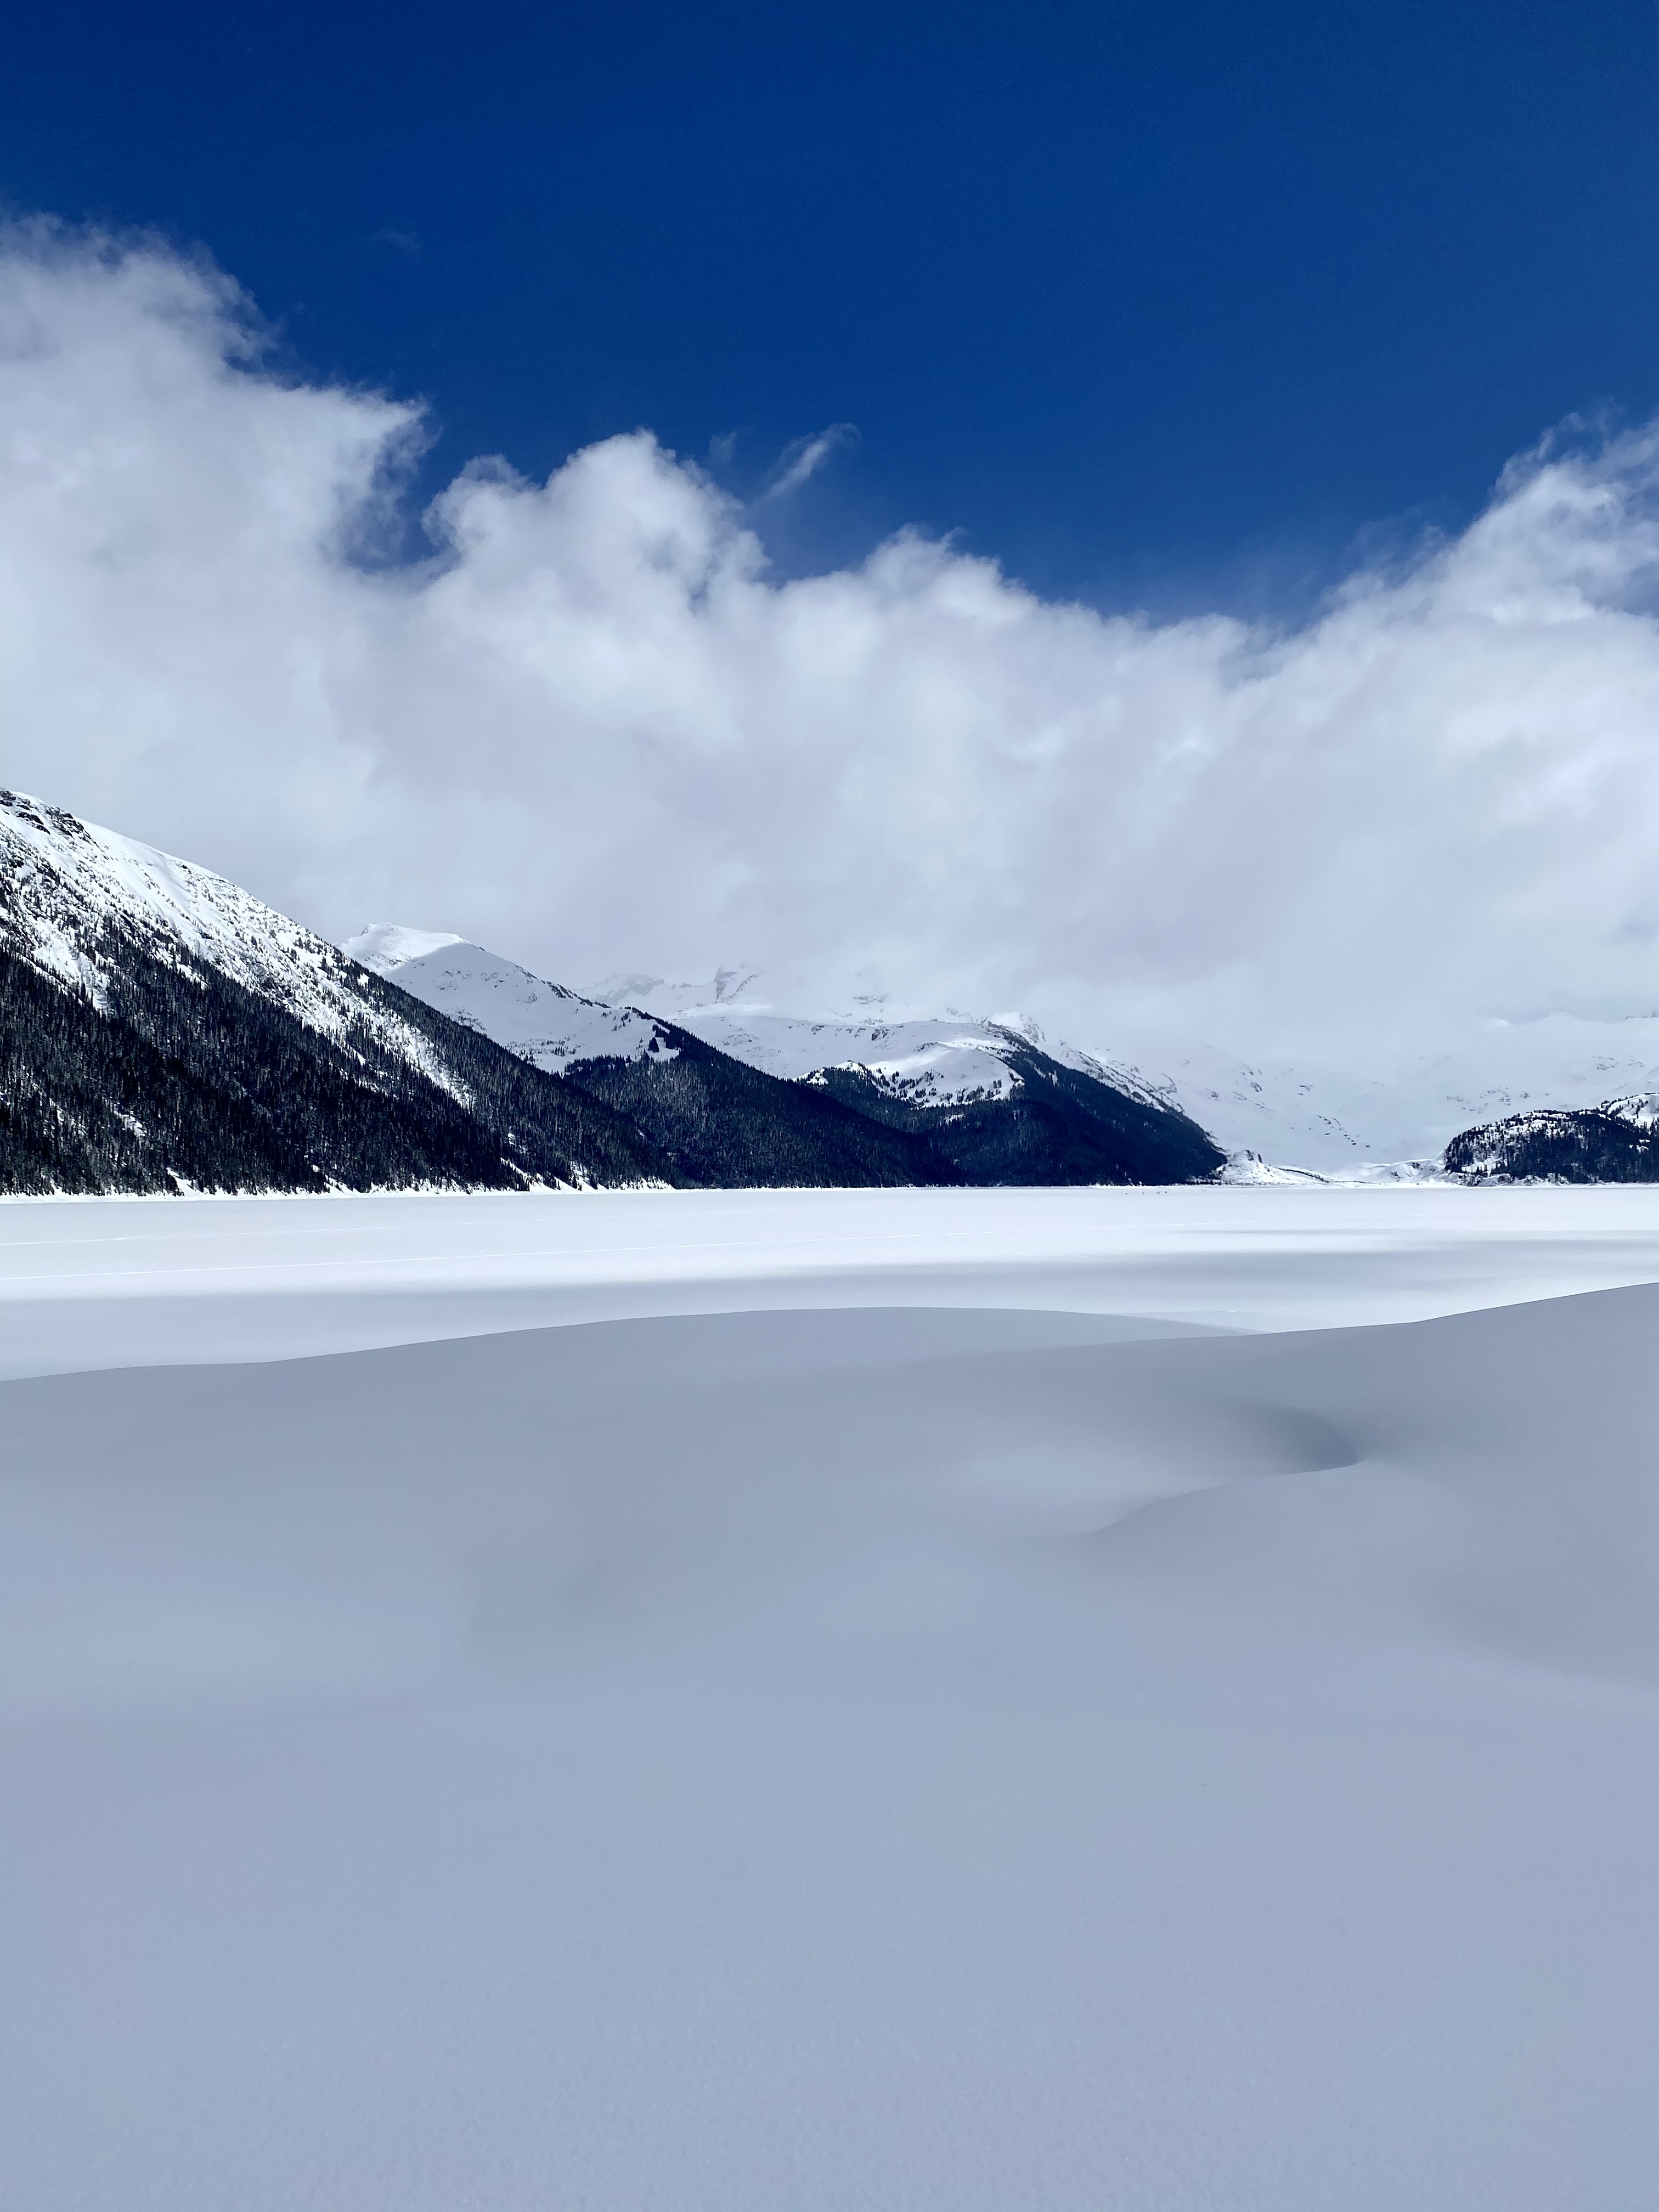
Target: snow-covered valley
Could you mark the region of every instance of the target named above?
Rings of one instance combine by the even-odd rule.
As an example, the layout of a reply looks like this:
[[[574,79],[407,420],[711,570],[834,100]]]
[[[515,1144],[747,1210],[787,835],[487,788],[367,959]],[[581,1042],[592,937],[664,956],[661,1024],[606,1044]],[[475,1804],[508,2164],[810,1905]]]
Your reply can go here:
[[[179,1189],[179,1131],[224,1187],[327,1194],[10,1198],[0,1203],[0,1896],[9,2186],[33,2212],[430,2212],[901,2204],[943,2212],[1553,2210],[1639,2202],[1659,2149],[1645,2062],[1659,1960],[1650,1868],[1659,1810],[1658,1186],[1471,1188],[1448,1181],[1437,1149],[1455,1130],[1547,1176],[1571,1148],[1618,1175],[1653,1135],[1652,1024],[1519,1024],[1359,1078],[1179,1049],[1092,1055],[1026,1020],[851,1000],[817,1015],[740,969],[693,985],[629,975],[580,995],[448,933],[377,927],[339,951],[210,873],[14,796],[2,808],[10,1134],[22,1188]],[[1545,1103],[1626,1101],[1558,1131]]]
[[[1528,1110],[1590,1108],[1609,1099],[1659,1093],[1659,1014],[1605,1020],[1558,1012],[1528,1020],[1471,1019],[1439,1038],[1407,1048],[1378,1041],[1353,1042],[1342,1054],[1256,1060],[1183,1039],[1145,1042],[1127,1058],[1133,1073],[1156,1068],[1172,1097],[1229,1151],[1340,1179],[1368,1179],[1382,1165],[1432,1176],[1449,1142],[1464,1129]]]
[[[913,1191],[8,1202],[0,1215],[0,1869],[9,2188],[33,2211],[247,2212],[905,2205],[955,2212],[1487,2212],[1641,2203],[1659,2148],[1649,2074],[1659,1946],[1650,1869],[1659,1813],[1659,1418],[1650,1355],[1659,1297],[1659,1190],[1215,1189]]]

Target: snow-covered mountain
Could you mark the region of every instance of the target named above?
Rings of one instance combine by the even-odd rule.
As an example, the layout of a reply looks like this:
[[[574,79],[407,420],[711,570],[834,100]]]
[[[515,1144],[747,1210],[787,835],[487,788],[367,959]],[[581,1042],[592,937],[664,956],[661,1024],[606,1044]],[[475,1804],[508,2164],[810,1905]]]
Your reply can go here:
[[[510,961],[451,936],[378,924],[349,942],[349,949],[404,988],[480,1027],[500,1042],[602,1091],[657,1134],[656,1103],[700,1082],[703,1117],[739,1111],[733,1069],[799,1099],[803,1096],[913,1144],[913,1164],[930,1158],[943,1179],[978,1182],[1157,1182],[1205,1178],[1222,1167],[1222,1154],[1166,1095],[1072,1048],[1049,1046],[1036,1025],[1013,1015],[979,1021],[956,1012],[932,1019],[854,1009],[823,1018],[791,1015],[756,994],[754,976],[723,969],[707,985],[674,985],[642,975],[616,977],[586,997],[535,976]]]
[[[512,1189],[532,1184],[853,1185],[961,1182],[962,1176],[924,1139],[872,1121],[834,1100],[765,1076],[647,1017],[585,1001],[453,939],[381,929],[363,942],[374,969],[210,872],[24,797],[0,798],[0,1190],[356,1188],[426,1185]]]
[[[1093,1051],[1056,1040],[1024,1016],[917,1018],[908,1010],[853,1006],[805,1021],[782,1011],[769,977],[732,967],[706,981],[676,985],[649,977],[611,978],[589,994],[607,1001],[625,992],[644,1008],[777,1073],[806,1073],[819,1066],[861,1064],[892,1091],[946,1099],[1007,1090],[1009,1079],[999,1058],[1024,1038],[1066,1066],[1090,1073],[1132,1095],[1176,1106],[1208,1131],[1248,1176],[1264,1164],[1368,1182],[1440,1176],[1444,1149],[1463,1130],[1522,1111],[1588,1109],[1609,1098],[1659,1092],[1659,1014],[1600,1020],[1557,1012],[1532,1021],[1474,1020],[1431,1050],[1379,1050],[1373,1064],[1304,1057],[1249,1059],[1193,1040],[1119,1039]]]
[[[1094,1098],[991,1097],[944,1125],[885,1092],[875,1099],[776,1077],[647,1013],[585,999],[452,937],[383,927],[364,934],[356,960],[219,875],[24,796],[0,797],[0,1190],[300,1189],[660,1182],[701,1186],[932,1184],[995,1181],[1168,1181],[1209,1172],[1218,1162],[1200,1132],[1094,1084]]]
[[[667,1019],[746,1063],[793,1080],[807,1079],[831,1068],[859,1068],[888,1095],[927,1107],[945,1107],[1012,1096],[1021,1086],[1015,1060],[1033,1048],[1058,1064],[1156,1108],[1173,1103],[1173,1086],[1048,1037],[1035,1021],[1013,1012],[981,1018],[955,1012],[928,1017],[873,1007],[809,1017],[785,1011],[776,1001],[775,987],[757,971],[727,967],[704,982],[675,983],[641,974],[612,977],[593,989],[592,998],[608,1006],[630,1005]]]
[[[739,966],[687,983],[630,974],[580,994],[453,935],[377,926],[338,950],[222,877],[33,799],[0,793],[0,953],[9,964],[3,1105],[12,1118],[12,1187],[98,1187],[102,1159],[145,1188],[194,1181],[299,1188],[371,1180],[801,1182],[1182,1180],[1215,1170],[1203,1129],[1230,1155],[1233,1179],[1310,1173],[1355,1181],[1444,1175],[1449,1145],[1457,1174],[1537,1172],[1644,1172],[1647,1126],[1629,1103],[1659,1095],[1659,1017],[1478,1023],[1443,1047],[1363,1069],[1288,1060],[1255,1064],[1190,1042],[1095,1053],[1055,1040],[1020,1014],[931,1013],[865,989],[805,1015],[775,980]],[[571,1087],[526,1093],[501,1053]],[[157,1132],[170,1115],[201,1156],[168,1155]],[[50,1164],[60,1140],[85,1152],[79,1168]],[[49,1042],[67,1024],[81,1043]]]
[[[1334,1058],[1285,1055],[1253,1059],[1194,1039],[1121,1036],[1086,1048],[1057,1040],[1022,1014],[931,1016],[863,984],[843,990],[810,1018],[799,1015],[799,988],[752,966],[732,963],[704,979],[678,981],[641,972],[615,975],[588,989],[590,1000],[640,1007],[775,1074],[809,1078],[824,1068],[861,1068],[888,1093],[945,1104],[1010,1094],[1018,1081],[1007,1063],[1024,1043],[1132,1097],[1176,1108],[1205,1128],[1231,1158],[1231,1179],[1309,1176],[1365,1182],[1441,1179],[1444,1150],[1462,1131],[1522,1111],[1593,1109],[1610,1097],[1659,1092],[1659,1013],[1601,1021],[1557,1012],[1532,1021],[1473,1020],[1425,1050],[1359,1042]]]
[[[1652,1182],[1659,1179],[1659,1096],[1651,1091],[1607,1101],[1594,1108],[1531,1109],[1462,1132],[1449,1145],[1445,1156],[1447,1169],[1466,1181]]]
[[[922,1139],[872,1123],[842,1103],[740,1062],[692,1035],[629,1007],[592,1001],[453,934],[375,923],[349,941],[347,949],[398,988],[542,1069],[566,1079],[630,1120],[686,1182],[726,1186],[797,1184],[857,1185],[957,1182],[963,1178]]]
[[[342,949],[354,960],[451,1018],[487,1036],[544,1071],[563,1074],[575,1063],[603,1058],[637,1059],[647,1054],[672,1055],[676,1049],[660,1024],[630,1007],[599,1003],[532,974],[517,964],[454,935],[376,923],[345,942]]]
[[[307,1189],[442,1185],[477,1188],[677,1180],[647,1139],[602,1103],[538,1073],[491,1041],[430,1011],[224,878],[24,796],[0,792],[0,1190]]]
[[[453,1074],[434,1061],[428,1038],[395,1008],[363,992],[351,961],[336,948],[222,876],[23,795],[0,791],[0,927],[13,951],[104,1006],[125,949],[136,942],[167,965],[191,957],[285,1010],[317,1033],[337,1039],[366,1021],[385,1046],[448,1088],[457,1088]]]
[[[1246,1061],[1221,1050],[1185,1042],[1143,1042],[1136,1050],[1091,1051],[1056,1038],[1024,1013],[921,1015],[884,994],[846,992],[834,1009],[807,1017],[787,1011],[791,985],[751,967],[732,964],[705,980],[678,982],[641,972],[615,975],[592,988],[589,997],[612,1005],[633,1004],[762,1068],[796,1079],[817,1079],[825,1070],[858,1070],[886,1095],[943,1108],[1011,1096],[1021,1087],[1016,1063],[1029,1047],[1069,1070],[1152,1106],[1179,1111],[1206,1130],[1229,1158],[1228,1180],[1248,1181],[1338,1177],[1364,1181],[1419,1180],[1438,1176],[1443,1144],[1469,1117],[1452,1106],[1443,1133],[1424,1157],[1407,1156],[1430,1118],[1419,1103],[1406,1107],[1385,1080],[1310,1065]]]

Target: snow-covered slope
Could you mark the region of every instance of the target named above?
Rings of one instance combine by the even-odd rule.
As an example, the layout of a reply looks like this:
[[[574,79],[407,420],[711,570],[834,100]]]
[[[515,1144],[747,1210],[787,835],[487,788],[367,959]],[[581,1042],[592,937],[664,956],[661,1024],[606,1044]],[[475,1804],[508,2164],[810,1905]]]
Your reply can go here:
[[[1200,1124],[1233,1159],[1232,1178],[1253,1182],[1284,1168],[1371,1180],[1370,1161],[1398,1162],[1413,1148],[1405,1133],[1424,1122],[1420,1110],[1401,1112],[1389,1085],[1368,1073],[1354,1076],[1313,1065],[1257,1063],[1189,1041],[1152,1039],[1090,1050],[1056,1038],[1023,1012],[975,1017],[955,1009],[936,1016],[904,1005],[888,994],[848,989],[817,1014],[798,1013],[799,986],[750,967],[732,964],[703,981],[676,981],[640,972],[617,975],[592,988],[589,996],[615,1005],[631,1004],[672,1022],[757,1067],[799,1079],[833,1068],[861,1070],[890,1096],[942,1107],[1014,1095],[1020,1079],[1009,1063],[1022,1044],[1144,1103],[1177,1109]],[[1430,1159],[1382,1172],[1412,1178],[1437,1173],[1439,1146]],[[1446,1136],[1468,1120],[1452,1112]]]
[[[675,1048],[657,1022],[626,1006],[616,1006],[587,1000],[459,936],[376,923],[347,941],[343,949],[349,957],[451,1018],[477,1030],[544,1071],[562,1074],[574,1063],[603,1058],[636,1060],[647,1054],[672,1059]]]
[[[1023,1045],[1150,1106],[1175,1104],[1170,1085],[1047,1036],[1036,1022],[1008,1012],[983,1018],[951,1012],[935,1017],[854,1006],[821,1016],[802,1016],[779,1004],[775,986],[757,971],[721,969],[705,982],[674,983],[641,974],[611,977],[591,995],[610,1005],[632,1005],[670,1020],[734,1057],[774,1075],[799,1080],[830,1068],[860,1068],[890,1095],[919,1105],[943,1106],[1011,1097],[1021,1085],[1009,1057]]]
[[[731,1056],[773,1076],[800,1081],[828,1069],[859,1069],[890,1097],[938,1108],[1012,1097],[1021,1085],[1011,1060],[1024,1045],[1141,1102],[1181,1109],[1234,1156],[1233,1177],[1254,1181],[1286,1170],[1359,1182],[1439,1179],[1444,1146],[1463,1130],[1529,1109],[1595,1107],[1614,1089],[1638,1096],[1659,1089],[1659,1017],[1601,1023],[1559,1014],[1533,1023],[1479,1022],[1441,1050],[1393,1057],[1372,1068],[1291,1058],[1250,1060],[1198,1042],[1150,1040],[1092,1052],[1054,1037],[1022,1013],[926,1015],[883,995],[851,994],[818,1013],[793,1012],[787,982],[750,967],[734,965],[687,982],[637,972],[611,976],[580,996],[452,935],[381,926],[347,942],[352,956],[453,1017],[472,1024],[538,1065],[562,1072],[589,1057],[669,1049],[658,1024],[667,1021]]]
[[[251,1332],[247,1364],[139,1366],[0,1386],[0,1927],[9,2203],[36,2212],[455,2212],[459,2206],[681,2212],[1635,2212],[1659,2169],[1653,1837],[1659,1822],[1659,1409],[1648,1376],[1659,1296],[1646,1287],[1518,1304],[1575,1248],[1591,1279],[1644,1216],[1650,1268],[1659,1194],[1203,1192],[604,1197],[590,1202],[373,1201],[191,1209],[265,1246],[265,1298],[196,1223],[160,1208],[28,1209],[15,1243],[72,1235],[64,1306],[87,1323],[171,1302]],[[708,1314],[528,1329],[521,1270],[591,1239],[597,1288],[661,1263],[654,1220],[702,1276]],[[1085,1270],[1092,1316],[1053,1277],[1039,1310],[1006,1311],[1008,1253],[1052,1255],[1084,1219],[1101,1253],[1162,1222],[1139,1285],[1161,1310],[1192,1299],[1224,1327],[1192,1334],[1140,1321],[1133,1275]],[[449,1342],[354,1352],[352,1284],[392,1215],[407,1224],[374,1310],[395,1330],[418,1283]],[[210,1296],[133,1297],[134,1242],[174,1236]],[[848,1244],[807,1313],[800,1303],[803,1210]],[[305,1307],[331,1358],[277,1360]],[[1434,1287],[1498,1309],[1437,1320]],[[505,1233],[521,1261],[481,1275],[477,1258]]]
[[[0,1190],[57,1192],[445,1188],[523,1189],[527,1185],[684,1180],[631,1124],[600,1102],[547,1081],[492,1041],[409,999],[332,945],[219,875],[24,796],[0,793]]]
[[[353,962],[328,943],[222,876],[21,794],[0,790],[0,939],[46,975],[85,991],[100,1008],[106,1002],[118,936],[171,966],[189,955],[283,1009],[309,1028],[336,1041],[365,1024],[385,1048],[466,1103],[466,1090],[421,1032],[363,991]]]
[[[380,1045],[465,1103],[468,1087],[417,1027],[365,993],[359,963],[445,1015],[553,1073],[595,1060],[672,1056],[666,1021],[755,1069],[796,1080],[830,1069],[859,1070],[892,1100],[938,1108],[1011,1098],[1021,1081],[1009,1060],[1023,1047],[1146,1103],[1177,1108],[1210,1132],[1248,1176],[1262,1163],[1348,1179],[1438,1172],[1443,1148],[1460,1133],[1539,1110],[1589,1110],[1610,1097],[1644,1097],[1659,1091],[1659,1013],[1607,1021],[1558,1013],[1528,1022],[1480,1021],[1432,1049],[1411,1054],[1353,1048],[1343,1058],[1253,1060],[1189,1040],[1115,1038],[1090,1051],[1055,1040],[1020,1014],[933,1013],[857,989],[811,1013],[779,979],[739,966],[687,983],[639,974],[616,976],[582,996],[453,935],[379,925],[338,950],[221,876],[27,797],[0,792],[0,941],[43,974],[105,1003],[114,935],[166,962],[199,959],[333,1041],[366,1025]]]

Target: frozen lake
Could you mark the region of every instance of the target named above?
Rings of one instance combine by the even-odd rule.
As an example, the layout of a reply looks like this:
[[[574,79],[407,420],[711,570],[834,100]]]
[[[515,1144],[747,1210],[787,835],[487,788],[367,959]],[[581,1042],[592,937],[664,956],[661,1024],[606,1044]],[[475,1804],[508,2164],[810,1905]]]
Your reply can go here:
[[[979,1306],[1124,1314],[1232,1328],[1297,1328],[1421,1318],[1505,1303],[1659,1279],[1659,1188],[1476,1189],[1374,1188],[623,1193],[536,1196],[444,1196],[0,1201],[0,1376],[155,1361],[267,1358],[565,1322],[692,1312],[877,1304]]]
[[[33,2212],[733,2212],[903,2207],[927,2212],[1469,2212],[1638,2206],[1659,2168],[1659,1191],[1261,1189],[53,1203],[0,1206],[0,2075],[8,2194]]]

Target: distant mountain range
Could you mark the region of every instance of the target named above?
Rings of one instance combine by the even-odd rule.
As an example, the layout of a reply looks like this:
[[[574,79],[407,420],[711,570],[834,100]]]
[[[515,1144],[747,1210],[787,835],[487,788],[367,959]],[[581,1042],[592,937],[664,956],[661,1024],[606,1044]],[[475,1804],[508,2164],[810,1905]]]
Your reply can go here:
[[[775,1070],[687,1026],[625,1003],[579,995],[454,938],[379,928],[339,950],[218,876],[29,799],[0,792],[0,1191],[290,1190],[664,1184],[702,1187],[1190,1182],[1216,1175],[1224,1153],[1169,1100],[1012,1028],[968,1024],[962,1036],[903,1040],[901,1069],[825,1053],[815,1066]]]
[[[347,948],[445,1007],[462,1006],[492,1035],[550,1066],[566,1066],[603,1046],[611,1024],[625,1024],[640,1049],[653,1018],[772,1075],[812,1085],[900,1127],[950,1127],[953,1160],[969,1181],[1013,1179],[1003,1147],[1019,1129],[1061,1180],[1091,1180],[1090,1144],[1108,1097],[1182,1111],[1230,1156],[1223,1178],[1232,1182],[1488,1181],[1518,1176],[1583,1181],[1587,1158],[1607,1163],[1606,1180],[1648,1179],[1632,1115],[1659,1092],[1659,1017],[1601,1021],[1559,1014],[1532,1022],[1481,1022],[1452,1048],[1395,1061],[1389,1074],[1357,1075],[1315,1063],[1246,1062],[1201,1046],[1180,1045],[1132,1062],[1107,1060],[1053,1040],[1019,1014],[979,1021],[958,1013],[919,1019],[870,994],[812,1017],[786,1012],[791,985],[740,965],[684,982],[637,972],[611,977],[581,995],[538,982],[517,966],[452,938],[393,930],[368,932]],[[1571,1116],[1611,1117],[1612,1134],[1592,1148],[1566,1133]],[[1043,1106],[1062,1114],[1071,1085],[1085,1109],[1066,1132],[1043,1128]],[[1484,1140],[1511,1121],[1533,1133],[1525,1156]],[[1645,1086],[1632,1097],[1600,1105],[1601,1086],[1620,1079]],[[1406,1147],[1427,1134],[1432,1147],[1413,1154]]]
[[[1295,1178],[1659,1181],[1659,1019],[1487,1024],[1480,1051],[1424,1059],[1403,1076],[1413,1102],[1392,1103],[1382,1077],[1337,1085],[1316,1070],[1249,1066],[1200,1048],[1172,1054],[1156,1075],[1055,1042],[1021,1016],[914,1018],[871,1000],[827,1016],[785,1012],[769,979],[737,968],[687,984],[631,974],[579,994],[456,936],[380,926],[336,948],[222,878],[27,798],[0,792],[0,1192],[688,1187],[1157,1183]],[[1355,1132],[1412,1125],[1440,1121],[1443,1151],[1390,1161]],[[1597,1102],[1594,1085],[1613,1076],[1642,1086]]]
[[[1115,1062],[1126,1078],[1150,1082],[1204,1127],[1246,1173],[1246,1155],[1341,1181],[1399,1181],[1440,1175],[1446,1149],[1464,1131],[1528,1112],[1590,1109],[1604,1101],[1659,1092],[1659,1013],[1610,1018],[1556,1012],[1529,1019],[1433,1021],[1431,1049],[1347,1032],[1318,1054],[1243,1057],[1194,1039],[1143,1036],[1121,1040]]]
[[[1045,1049],[1040,1039],[1007,1026],[951,1020],[864,1028],[757,1014],[719,998],[685,1007],[675,1020],[627,1000],[616,983],[602,996],[583,997],[461,939],[378,926],[348,941],[346,951],[413,995],[635,1117],[690,1179],[721,1184],[902,1180],[975,1184],[1162,1183],[1204,1180],[1224,1168],[1225,1157],[1200,1127],[1164,1099],[1080,1054]],[[902,1176],[862,1172],[839,1152],[852,1133],[869,1158],[903,1166]],[[830,1173],[811,1172],[806,1146],[836,1146]]]
[[[1321,1057],[1249,1059],[1192,1038],[1143,1034],[1118,1038],[1109,1058],[1053,1042],[1021,1014],[978,1023],[954,1012],[935,1019],[875,994],[867,976],[825,1011],[820,992],[791,979],[732,964],[704,981],[673,981],[635,972],[588,988],[589,1000],[633,1006],[674,1021],[769,1072],[800,1077],[823,1065],[866,1066],[895,1088],[968,1094],[984,1084],[985,1057],[1024,1037],[1057,1060],[1135,1097],[1179,1108],[1230,1155],[1229,1180],[1278,1179],[1282,1173],[1370,1183],[1443,1178],[1446,1146],[1469,1127],[1541,1109],[1585,1109],[1612,1097],[1659,1093],[1659,1013],[1613,1018],[1556,1012],[1529,1020],[1472,1019],[1437,1030],[1436,1048],[1405,1051],[1370,1036]],[[821,1009],[808,1020],[798,1010],[817,999]]]

